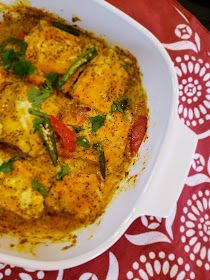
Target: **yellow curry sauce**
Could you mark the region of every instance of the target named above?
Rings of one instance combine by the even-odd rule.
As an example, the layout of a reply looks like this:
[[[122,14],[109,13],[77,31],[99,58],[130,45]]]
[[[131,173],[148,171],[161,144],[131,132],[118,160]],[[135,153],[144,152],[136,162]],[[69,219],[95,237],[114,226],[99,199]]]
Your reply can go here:
[[[146,96],[141,83],[141,76],[135,57],[129,52],[118,47],[109,46],[105,41],[77,27],[66,26],[61,19],[53,15],[28,7],[21,6],[4,11],[3,20],[0,24],[0,187],[0,233],[8,233],[29,239],[31,235],[52,238],[57,234],[61,237],[82,226],[92,223],[102,214],[127,170],[144,137],[146,131],[148,110]]]

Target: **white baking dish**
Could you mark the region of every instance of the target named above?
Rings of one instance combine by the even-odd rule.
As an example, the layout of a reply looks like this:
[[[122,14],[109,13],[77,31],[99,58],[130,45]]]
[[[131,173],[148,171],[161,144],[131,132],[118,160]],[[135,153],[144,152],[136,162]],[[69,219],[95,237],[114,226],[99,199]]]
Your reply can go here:
[[[52,270],[72,267],[83,263],[99,255],[113,244],[123,233],[135,218],[141,215],[153,215],[161,217],[166,217],[175,204],[182,190],[196,142],[195,135],[182,124],[177,115],[177,102],[178,98],[177,85],[177,80],[173,65],[167,53],[159,42],[148,30],[120,11],[103,1],[99,0],[32,0],[31,5],[36,7],[45,8],[70,21],[72,14],[76,15],[83,20],[77,24],[99,35],[103,35],[108,41],[130,50],[138,59],[143,75],[143,82],[148,94],[148,100],[150,111],[150,117],[148,133],[148,139],[141,147],[139,152],[141,156],[130,171],[130,175],[138,174],[135,187],[127,188],[118,194],[112,201],[98,226],[91,226],[78,233],[78,242],[75,247],[65,251],[60,250],[66,244],[59,244],[40,247],[34,256],[9,249],[9,237],[0,239],[0,260],[4,262],[19,266],[23,266],[37,269]],[[7,4],[11,1],[2,1]],[[141,167],[146,167],[143,172]]]

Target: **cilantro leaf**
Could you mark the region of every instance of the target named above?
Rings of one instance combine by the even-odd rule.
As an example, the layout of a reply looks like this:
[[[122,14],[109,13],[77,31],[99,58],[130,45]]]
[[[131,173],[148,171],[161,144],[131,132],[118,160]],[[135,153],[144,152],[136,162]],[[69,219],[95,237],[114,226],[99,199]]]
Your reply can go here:
[[[24,57],[27,47],[27,43],[22,40],[20,40],[16,38],[9,38],[0,43],[0,54],[4,70],[12,70],[14,74],[18,75],[22,80],[26,75],[31,74],[34,72],[35,68],[33,64],[29,61],[24,59]],[[15,49],[11,48],[13,47],[13,46],[18,47],[19,47],[19,51],[15,51]],[[12,47],[6,48],[8,45]]]
[[[113,102],[111,109],[111,113],[115,112],[116,111],[120,111],[118,112],[124,113],[124,109],[119,101],[114,101],[116,102]]]
[[[92,125],[92,133],[95,134],[96,134],[97,130],[102,126],[103,126],[106,119],[106,115],[98,115],[94,117],[90,117],[89,119]]]
[[[79,145],[85,148],[89,148],[90,146],[90,144],[87,138],[82,136],[78,136],[76,141],[77,145]]]
[[[43,101],[49,97],[53,92],[58,80],[58,74],[54,72],[52,72],[48,74],[46,80],[44,84],[40,89],[35,87],[31,88],[28,92],[28,99],[31,104],[36,107],[37,107],[41,106]]]
[[[28,100],[33,106],[38,107],[42,105],[42,102],[50,96],[51,92],[52,91],[48,90],[39,89],[35,87],[28,89]]]
[[[24,59],[19,59],[19,61],[15,62],[13,66],[13,72],[17,75],[22,79],[26,76],[26,75],[31,74],[34,72],[35,68],[33,64],[31,62]]]
[[[13,164],[15,161],[19,160],[19,158],[20,157],[17,156],[13,157],[6,162],[2,163],[0,166],[0,172],[4,173],[5,174],[6,174],[13,170],[14,169]]]
[[[48,192],[44,185],[43,185],[37,181],[33,179],[31,183],[33,189],[36,190],[41,193],[43,197],[47,197],[48,196]]]
[[[2,42],[1,41],[0,48],[0,53],[3,54],[1,53],[5,52],[7,46],[10,45],[14,45],[19,47],[19,51],[16,54],[19,56],[23,56],[25,54],[28,44],[24,41],[17,38],[11,37],[9,38],[8,38]]]
[[[123,67],[127,72],[131,64],[127,62],[126,62],[123,64],[122,65]]]
[[[73,128],[76,133],[80,133],[79,132],[84,130],[85,129],[81,126],[75,125],[71,125],[72,129]]]
[[[2,58],[3,68],[6,70],[10,69],[12,66],[14,61],[18,59],[17,53],[12,49],[8,49],[2,54]]]
[[[128,107],[129,106],[129,102],[127,98],[124,99],[120,100],[122,101],[114,101],[111,107],[111,113],[118,111],[123,114]]]
[[[69,166],[61,166],[61,167],[60,171],[56,174],[56,180],[58,181],[63,179],[65,175],[69,174],[70,173],[70,169]]]

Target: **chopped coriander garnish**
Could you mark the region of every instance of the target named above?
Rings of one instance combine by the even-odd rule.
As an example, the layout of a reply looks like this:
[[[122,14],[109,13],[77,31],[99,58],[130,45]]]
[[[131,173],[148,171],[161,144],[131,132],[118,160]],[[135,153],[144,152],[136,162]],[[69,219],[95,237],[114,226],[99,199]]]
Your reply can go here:
[[[76,141],[77,145],[79,145],[85,148],[89,148],[90,146],[90,144],[87,138],[83,136],[78,136]]]
[[[111,113],[115,112],[116,111],[120,111],[118,112],[124,113],[124,110],[122,106],[119,101],[115,101],[115,103],[114,101],[111,107]]]
[[[34,65],[29,61],[24,59],[25,51],[26,53],[27,43],[22,40],[16,39],[18,38],[9,38],[5,40],[0,44],[0,54],[4,70],[12,70],[14,74],[18,75],[22,80],[25,76],[33,73],[35,69]],[[16,51],[12,48],[5,49],[9,45],[15,45],[19,47],[19,51]]]
[[[16,52],[16,53],[19,57],[24,55],[26,51],[27,47],[27,43],[24,41],[17,38],[14,38],[12,37],[7,39],[2,42],[1,41],[0,48],[0,52],[1,54],[5,52],[6,51],[6,47],[9,45],[15,45],[19,47],[19,51]]]
[[[30,88],[28,92],[28,99],[31,104],[36,107],[37,107],[41,106],[43,101],[49,97],[53,92],[56,87],[56,86],[58,79],[58,74],[54,72],[52,72],[48,74],[46,80],[44,84],[40,89],[36,87]]]
[[[92,133],[95,134],[96,134],[97,130],[102,126],[103,126],[106,119],[106,115],[98,115],[94,117],[90,117],[89,119],[92,125]]]
[[[122,64],[123,68],[127,71],[128,71],[130,64],[131,63],[125,62],[126,63]]]
[[[58,181],[63,179],[65,175],[69,174],[70,172],[71,171],[69,166],[64,165],[63,167],[62,165],[60,170],[56,175],[56,180]]]
[[[10,69],[12,66],[14,61],[17,60],[18,60],[18,56],[16,52],[15,53],[14,49],[8,49],[2,54],[2,58],[3,68],[6,70]]]
[[[51,91],[42,89],[38,89],[37,87],[33,87],[28,90],[28,100],[33,106],[37,107],[41,106],[43,101],[49,97],[51,93]]]
[[[114,101],[111,107],[111,113],[118,111],[123,114],[128,107],[129,105],[128,99],[126,98],[124,99],[123,99],[120,101]]]
[[[74,130],[77,134],[78,133],[84,130],[85,129],[81,126],[75,125],[71,125],[71,126]]]
[[[35,68],[34,66],[31,62],[24,59],[19,59],[18,61],[14,63],[13,68],[13,72],[17,75],[22,79],[27,75],[32,74],[34,72]]]
[[[4,173],[5,174],[6,174],[13,170],[14,169],[13,164],[15,161],[19,160],[19,158],[20,157],[17,156],[13,157],[6,162],[3,162],[0,166],[0,172]]]
[[[32,184],[32,188],[35,190],[36,190],[40,193],[41,193],[43,197],[47,197],[48,196],[48,192],[44,185],[43,185],[37,181],[33,179],[31,183]]]

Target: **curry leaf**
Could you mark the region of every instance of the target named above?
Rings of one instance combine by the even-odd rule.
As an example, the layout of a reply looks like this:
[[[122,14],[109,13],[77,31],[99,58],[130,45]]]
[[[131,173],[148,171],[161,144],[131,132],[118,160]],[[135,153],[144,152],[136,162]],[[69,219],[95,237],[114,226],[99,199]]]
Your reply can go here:
[[[103,126],[106,119],[106,115],[98,115],[94,117],[91,117],[89,118],[92,125],[92,133],[95,134],[100,127]]]

